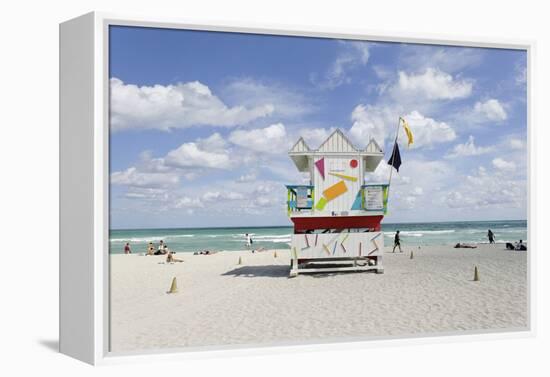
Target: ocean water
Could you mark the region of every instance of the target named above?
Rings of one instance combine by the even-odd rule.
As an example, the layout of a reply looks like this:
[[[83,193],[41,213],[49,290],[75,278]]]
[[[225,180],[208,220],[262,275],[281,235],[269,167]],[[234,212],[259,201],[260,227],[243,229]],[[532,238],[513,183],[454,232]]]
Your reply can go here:
[[[264,247],[268,249],[281,249],[288,248],[291,240],[292,227],[240,227],[236,228],[137,229],[119,230],[110,230],[110,253],[123,253],[124,243],[129,242],[134,253],[145,252],[148,243],[153,242],[156,247],[161,239],[167,244],[170,249],[179,252],[193,252],[201,250],[222,251],[245,250],[245,233],[251,234],[253,241],[253,248]],[[382,224],[385,245],[392,245],[396,229],[400,231],[402,245],[453,245],[458,242],[471,243],[487,243],[487,229],[494,231],[496,242],[514,242],[520,239],[527,242],[527,221],[523,220],[515,221],[487,221],[465,222],[413,223],[389,224]]]

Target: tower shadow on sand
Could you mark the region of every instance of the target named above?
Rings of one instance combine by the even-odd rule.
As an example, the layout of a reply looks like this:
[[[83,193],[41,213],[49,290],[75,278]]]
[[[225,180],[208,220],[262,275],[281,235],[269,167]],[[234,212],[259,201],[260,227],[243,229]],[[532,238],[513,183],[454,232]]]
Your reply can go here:
[[[222,274],[223,276],[246,277],[250,278],[257,277],[283,277],[288,278],[289,274],[289,266],[285,265],[262,265],[260,266],[242,266],[226,272]]]

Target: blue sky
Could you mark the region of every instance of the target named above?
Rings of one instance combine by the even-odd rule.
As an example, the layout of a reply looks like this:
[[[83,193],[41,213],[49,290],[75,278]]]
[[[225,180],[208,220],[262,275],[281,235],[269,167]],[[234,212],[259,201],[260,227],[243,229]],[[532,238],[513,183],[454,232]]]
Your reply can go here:
[[[287,155],[288,150],[301,135],[311,148],[317,148],[335,128],[339,128],[361,149],[373,136],[389,156],[399,115],[407,119],[415,136],[415,143],[408,149],[401,134],[400,143],[403,165],[393,179],[387,222],[410,222],[462,220],[526,219],[527,191],[526,86],[526,51],[327,39],[126,27],[110,27],[111,135],[110,155],[112,228],[186,227],[266,225],[290,225],[285,209],[286,191],[283,184],[303,182],[308,178],[297,172]],[[366,178],[371,182],[387,182],[390,168],[382,162],[377,170]]]

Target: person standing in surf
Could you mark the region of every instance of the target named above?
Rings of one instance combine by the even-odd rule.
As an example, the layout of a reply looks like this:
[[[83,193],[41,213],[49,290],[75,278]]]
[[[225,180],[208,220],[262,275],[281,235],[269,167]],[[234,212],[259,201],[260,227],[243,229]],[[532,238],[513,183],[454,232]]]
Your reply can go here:
[[[397,247],[399,247],[399,252],[403,252],[401,248],[400,241],[400,235],[399,237],[400,232],[398,229],[395,234],[394,241],[393,253],[395,253],[396,246]]]
[[[494,238],[494,234],[489,228],[488,232],[487,237],[488,235],[489,242],[490,244],[494,244],[495,243]]]
[[[253,242],[251,237],[247,232],[245,235],[245,245],[247,249],[250,249],[252,245]]]

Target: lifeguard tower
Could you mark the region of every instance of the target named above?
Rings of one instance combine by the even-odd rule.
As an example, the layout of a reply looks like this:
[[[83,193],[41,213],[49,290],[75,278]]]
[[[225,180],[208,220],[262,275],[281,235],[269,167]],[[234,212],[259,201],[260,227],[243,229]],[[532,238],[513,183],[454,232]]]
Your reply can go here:
[[[381,230],[381,221],[386,212],[387,206],[388,184],[365,183],[365,173],[374,171],[383,157],[383,151],[373,138],[364,150],[358,150],[338,128],[315,150],[310,149],[301,137],[288,153],[299,171],[309,173],[310,185],[287,185],[288,195],[287,204],[288,214],[294,226],[291,244],[291,267],[290,276],[295,276],[299,273],[314,272],[375,270],[379,273],[383,273],[382,259],[384,242]]]

